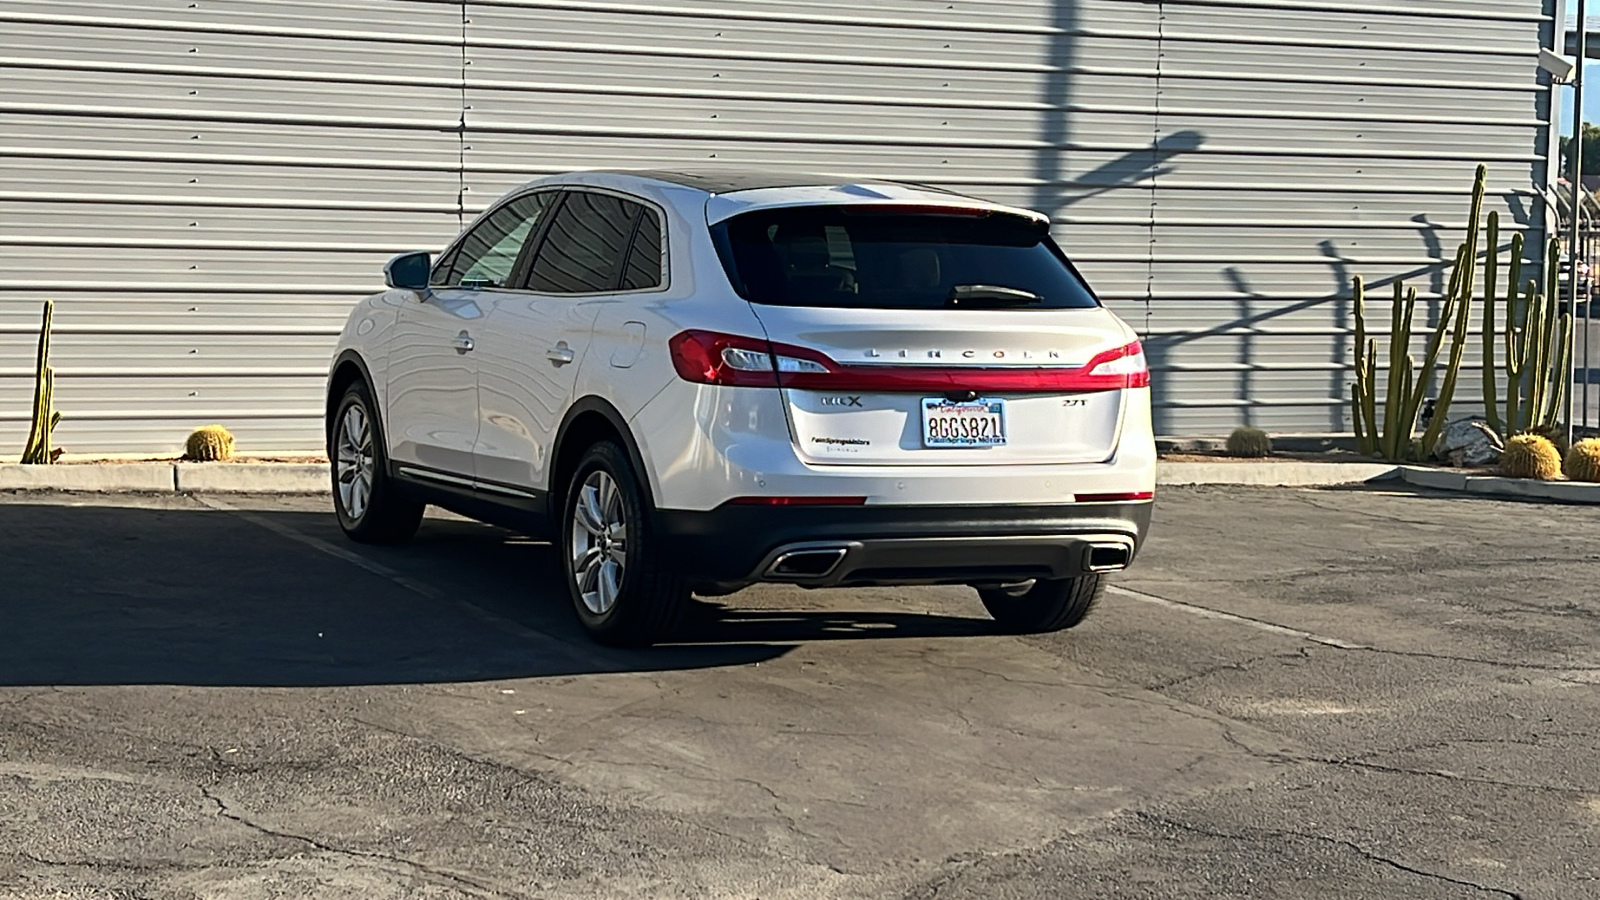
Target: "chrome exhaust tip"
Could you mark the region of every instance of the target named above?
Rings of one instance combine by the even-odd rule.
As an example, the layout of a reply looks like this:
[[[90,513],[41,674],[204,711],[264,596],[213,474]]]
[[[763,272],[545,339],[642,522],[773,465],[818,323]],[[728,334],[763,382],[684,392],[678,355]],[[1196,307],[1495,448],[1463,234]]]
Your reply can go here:
[[[1091,543],[1088,548],[1085,559],[1087,572],[1100,573],[1119,571],[1127,568],[1132,561],[1132,546],[1122,543]]]
[[[781,580],[806,580],[826,577],[833,572],[848,553],[848,547],[825,547],[804,549],[786,552],[777,557],[766,569],[763,577]]]

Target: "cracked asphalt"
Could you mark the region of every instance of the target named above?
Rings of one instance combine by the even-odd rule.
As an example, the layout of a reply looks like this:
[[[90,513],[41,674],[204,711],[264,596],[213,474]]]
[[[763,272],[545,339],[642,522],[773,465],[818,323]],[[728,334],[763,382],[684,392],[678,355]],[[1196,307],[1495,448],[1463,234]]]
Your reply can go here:
[[[628,653],[587,645],[565,609],[550,547],[452,517],[431,518],[408,548],[364,548],[343,541],[322,498],[3,494],[0,507],[0,898],[1076,898],[1600,898],[1600,512],[1385,490],[1165,489],[1151,544],[1080,629],[1023,639],[995,633],[969,589],[921,588],[810,592],[771,586],[700,604],[682,645]]]

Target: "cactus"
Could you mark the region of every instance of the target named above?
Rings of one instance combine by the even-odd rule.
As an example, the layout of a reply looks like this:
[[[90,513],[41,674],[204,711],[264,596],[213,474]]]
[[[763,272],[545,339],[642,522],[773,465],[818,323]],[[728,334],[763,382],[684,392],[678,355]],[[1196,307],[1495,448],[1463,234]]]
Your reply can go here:
[[[36,378],[30,432],[20,461],[25,464],[52,464],[61,452],[53,447],[53,431],[61,419],[60,413],[54,410],[53,403],[54,373],[48,362],[53,312],[53,301],[45,301],[36,359]]]
[[[1235,429],[1228,437],[1226,443],[1226,451],[1229,456],[1249,458],[1257,458],[1269,456],[1272,451],[1271,437],[1261,429],[1246,426]]]
[[[1381,424],[1377,410],[1377,341],[1366,336],[1364,281],[1355,279],[1355,381],[1352,392],[1354,430],[1362,453],[1399,461],[1427,455],[1442,433],[1459,376],[1473,303],[1480,216],[1485,192],[1486,168],[1480,164],[1476,173],[1466,239],[1459,247],[1438,323],[1429,339],[1420,371],[1409,352],[1417,293],[1395,282],[1389,349],[1389,369]],[[1488,217],[1488,251],[1484,262],[1482,394],[1489,424],[1499,435],[1554,434],[1566,406],[1572,315],[1560,312],[1557,297],[1559,242],[1552,239],[1546,249],[1542,282],[1522,279],[1524,237],[1513,233],[1510,244],[1511,257],[1505,271],[1504,320],[1505,359],[1502,367],[1496,360],[1496,335],[1501,271],[1499,262],[1500,216],[1492,211]],[[1420,441],[1412,439],[1417,415],[1440,361],[1447,332],[1450,351],[1443,368],[1433,418]],[[1501,410],[1497,383],[1502,369],[1506,378],[1504,415]]]
[[[1571,447],[1567,440],[1565,427],[1560,424],[1551,424],[1531,429],[1524,433],[1546,438],[1556,447],[1558,453],[1564,457]]]
[[[1409,351],[1418,293],[1397,280],[1393,286],[1388,379],[1381,427],[1377,420],[1376,377],[1377,341],[1366,337],[1364,282],[1358,277],[1354,283],[1356,383],[1352,390],[1355,428],[1361,452],[1399,461],[1426,455],[1438,438],[1452,400],[1465,350],[1475,278],[1480,215],[1486,186],[1486,166],[1477,167],[1466,239],[1457,249],[1453,270],[1438,321],[1428,339],[1421,369]],[[1448,338],[1450,351],[1431,422],[1420,443],[1414,437],[1416,422]]]
[[[1564,474],[1573,481],[1595,483],[1600,481],[1600,438],[1590,438],[1576,442],[1566,454],[1563,467]]]
[[[1499,413],[1496,385],[1495,346],[1496,298],[1499,249],[1499,212],[1493,210],[1488,217],[1488,237],[1484,273],[1481,379],[1483,402],[1489,427],[1498,434],[1504,434]],[[1512,238],[1512,257],[1509,271],[1508,286],[1514,291],[1520,272],[1523,238],[1519,232]]]
[[[1513,437],[1508,441],[1500,461],[1501,473],[1510,477],[1550,480],[1560,478],[1562,470],[1562,458],[1554,444],[1542,435],[1522,434]]]
[[[186,441],[185,459],[193,461],[226,461],[232,457],[234,448],[234,439],[230,432],[221,425],[207,425],[195,430]]]
[[[1545,433],[1556,427],[1564,410],[1567,386],[1568,346],[1573,325],[1570,313],[1558,313],[1557,290],[1559,243],[1553,238],[1546,249],[1545,291],[1541,293],[1533,279],[1527,281],[1521,302],[1517,302],[1514,293],[1508,297],[1505,334],[1507,387],[1506,412],[1502,428],[1511,434],[1532,432]]]

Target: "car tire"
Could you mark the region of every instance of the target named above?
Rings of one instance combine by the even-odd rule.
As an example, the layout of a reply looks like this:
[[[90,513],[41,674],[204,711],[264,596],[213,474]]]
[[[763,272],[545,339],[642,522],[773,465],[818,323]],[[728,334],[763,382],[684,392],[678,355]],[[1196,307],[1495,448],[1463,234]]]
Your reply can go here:
[[[1072,628],[1083,621],[1104,592],[1102,577],[1093,573],[1074,578],[1037,580],[1031,586],[1019,589],[981,587],[978,591],[981,600],[993,619],[1007,632],[1021,634],[1053,632]]]
[[[674,570],[652,534],[648,502],[626,453],[613,441],[601,441],[586,449],[569,479],[562,509],[560,544],[565,579],[577,618],[595,642],[611,646],[644,646],[668,639],[675,628],[690,595],[685,576]]]
[[[389,474],[384,437],[370,390],[365,383],[358,381],[345,390],[328,425],[328,451],[336,516],[345,534],[355,541],[376,544],[400,544],[409,541],[419,528],[426,504],[403,495]]]

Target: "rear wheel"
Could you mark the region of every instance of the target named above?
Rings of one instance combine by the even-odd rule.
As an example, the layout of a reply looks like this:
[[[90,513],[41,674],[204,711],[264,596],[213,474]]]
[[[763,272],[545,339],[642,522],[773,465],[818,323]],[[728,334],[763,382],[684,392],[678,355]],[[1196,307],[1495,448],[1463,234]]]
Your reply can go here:
[[[685,579],[669,565],[650,530],[647,501],[624,451],[615,442],[603,441],[591,446],[583,455],[569,481],[564,508],[561,545],[568,590],[580,622],[597,642],[614,646],[642,646],[668,638],[690,596]]]
[[[419,528],[425,505],[402,495],[389,475],[382,434],[370,393],[365,384],[358,381],[346,390],[329,425],[329,453],[334,504],[340,526],[351,539],[364,543],[395,544],[407,542]]]
[[[1088,574],[1076,578],[1036,580],[1030,586],[978,588],[980,598],[992,617],[1004,630],[1014,633],[1044,633],[1072,628],[1082,622],[1103,593],[1104,585],[1100,575]]]

